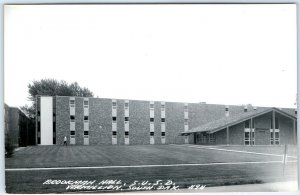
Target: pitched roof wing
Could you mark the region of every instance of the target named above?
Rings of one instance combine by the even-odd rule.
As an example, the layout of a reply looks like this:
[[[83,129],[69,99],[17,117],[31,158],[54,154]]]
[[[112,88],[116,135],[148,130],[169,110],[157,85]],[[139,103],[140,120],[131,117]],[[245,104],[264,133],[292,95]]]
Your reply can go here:
[[[292,118],[296,119],[296,117],[276,108],[264,108],[260,107],[255,110],[250,111],[239,114],[234,115],[226,116],[220,119],[213,121],[210,122],[200,126],[196,127],[184,132],[179,133],[182,135],[184,135],[199,132],[206,132],[208,131],[212,133],[223,129],[227,127],[228,126],[232,126],[250,119],[267,113],[273,111],[275,111],[284,115],[290,118]]]

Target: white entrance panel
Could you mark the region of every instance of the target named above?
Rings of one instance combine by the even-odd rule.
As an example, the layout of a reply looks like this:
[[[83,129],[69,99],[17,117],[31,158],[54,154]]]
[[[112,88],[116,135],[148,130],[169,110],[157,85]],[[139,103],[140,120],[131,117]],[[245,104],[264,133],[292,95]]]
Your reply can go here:
[[[129,145],[129,137],[126,137],[125,135],[125,145]]]
[[[112,144],[115,145],[117,144],[117,138],[118,137],[114,136],[112,138]]]
[[[72,135],[70,137],[70,145],[75,145],[75,137],[76,136]]]
[[[154,145],[152,144],[156,143],[154,141],[154,136],[150,136],[150,144]]]
[[[165,144],[165,139],[164,135],[161,139],[161,143],[164,144]]]
[[[41,97],[40,113],[42,115],[40,116],[41,122],[41,145],[53,145],[53,98],[51,97]]]
[[[89,135],[84,135],[84,145],[89,145]]]

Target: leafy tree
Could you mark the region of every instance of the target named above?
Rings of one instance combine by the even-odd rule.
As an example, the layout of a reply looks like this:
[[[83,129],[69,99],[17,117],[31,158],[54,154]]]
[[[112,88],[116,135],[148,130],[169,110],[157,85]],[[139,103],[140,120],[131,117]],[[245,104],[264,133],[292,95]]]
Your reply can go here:
[[[35,117],[35,110],[36,106],[35,103],[36,97],[37,95],[54,96],[74,96],[87,97],[91,97],[95,96],[93,94],[88,88],[84,87],[80,87],[77,82],[72,82],[74,83],[69,84],[65,81],[64,80],[58,81],[54,79],[42,79],[38,81],[32,81],[32,83],[28,84],[28,88],[29,98],[32,102],[32,106],[26,105],[21,107],[21,109],[28,117],[33,118]]]

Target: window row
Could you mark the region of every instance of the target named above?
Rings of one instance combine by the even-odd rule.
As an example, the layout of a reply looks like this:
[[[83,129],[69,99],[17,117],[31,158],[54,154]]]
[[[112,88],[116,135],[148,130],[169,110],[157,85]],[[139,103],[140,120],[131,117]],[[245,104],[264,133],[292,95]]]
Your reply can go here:
[[[75,115],[70,115],[70,119],[72,123],[73,122],[75,121]],[[88,121],[89,119],[89,117],[88,116],[84,116],[83,119],[84,121]]]
[[[70,133],[70,135],[74,136],[75,135],[75,131],[71,130]],[[89,135],[89,131],[84,131],[84,135]]]
[[[115,135],[113,136],[117,135],[117,131],[112,131],[112,135]],[[129,133],[128,131],[127,131],[125,131],[125,135],[127,135],[128,137]],[[154,132],[150,132],[150,136],[154,136]],[[165,136],[165,132],[161,132],[161,136]]]
[[[112,117],[112,121],[115,122],[116,122],[117,118],[118,117]],[[125,122],[126,121],[129,121],[129,117],[124,117]],[[154,118],[150,118],[150,122],[154,122]],[[165,122],[165,118],[161,118],[161,122]]]

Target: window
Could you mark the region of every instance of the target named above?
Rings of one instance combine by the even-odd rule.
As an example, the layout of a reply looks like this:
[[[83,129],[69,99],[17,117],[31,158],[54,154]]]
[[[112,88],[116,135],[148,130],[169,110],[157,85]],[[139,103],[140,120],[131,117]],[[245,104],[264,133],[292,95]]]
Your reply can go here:
[[[53,138],[53,144],[56,144],[56,138]]]
[[[150,122],[154,122],[154,118],[150,118]]]
[[[85,100],[84,101],[84,106],[88,106],[89,105],[89,101]]]
[[[116,117],[112,117],[112,120],[115,124],[116,120]]]
[[[125,136],[128,136],[129,134],[129,132],[127,131],[125,131]]]
[[[186,104],[184,107],[184,111],[187,112],[188,110],[188,106]]]
[[[229,110],[228,106],[227,108],[226,106],[225,111],[228,112]]]
[[[248,119],[246,122],[245,120],[245,128],[250,128],[250,123]]]
[[[117,135],[117,133],[118,132],[114,131],[113,130],[112,135]]]
[[[165,118],[161,118],[161,122],[164,123],[165,122]]]
[[[84,135],[89,135],[89,131],[84,131]]]
[[[163,104],[161,104],[161,109],[164,110],[165,109],[165,105]]]
[[[150,103],[150,109],[154,109],[154,104]]]
[[[72,123],[73,122],[75,121],[75,115],[70,115],[70,119]]]
[[[116,102],[112,102],[112,106],[115,107],[116,107],[117,103]]]
[[[150,132],[150,136],[154,136],[154,132]]]
[[[125,102],[125,108],[126,110],[129,106],[129,103],[127,102]]]
[[[70,100],[70,107],[74,107],[75,105],[75,100]]]
[[[270,141],[271,145],[276,144],[274,145],[279,145],[280,143],[280,131],[279,129],[275,129],[275,133],[272,128],[271,130],[270,128]]]
[[[188,119],[184,119],[184,125],[188,125]]]
[[[70,131],[70,135],[75,135],[75,131]]]
[[[255,131],[253,128],[252,130],[248,128],[245,128],[244,133],[244,144],[247,145],[251,145],[249,144],[254,145],[255,143]]]
[[[165,136],[165,132],[161,132],[161,136]]]
[[[129,121],[129,117],[125,117],[125,120],[126,122]]]
[[[84,121],[88,121],[88,116],[84,116]]]
[[[53,122],[53,132],[56,132],[56,122]]]

